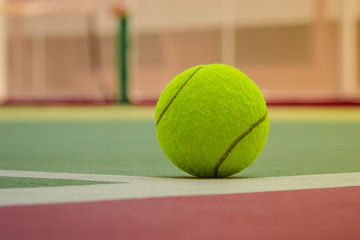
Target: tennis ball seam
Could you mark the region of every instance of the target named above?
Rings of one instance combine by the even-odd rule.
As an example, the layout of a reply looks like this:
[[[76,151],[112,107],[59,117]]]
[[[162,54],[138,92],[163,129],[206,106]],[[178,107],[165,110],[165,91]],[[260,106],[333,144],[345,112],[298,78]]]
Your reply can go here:
[[[162,112],[159,117],[159,118],[156,123],[156,127],[157,126],[165,113],[168,109],[169,107],[181,91],[184,87],[189,81],[200,69],[204,67],[205,66],[200,66],[200,67],[196,69],[180,87],[176,93],[174,95]]]
[[[243,139],[249,134],[266,119],[266,118],[268,114],[266,111],[266,113],[262,118],[252,125],[250,127],[247,131],[242,134],[235,139],[224,154],[220,159],[214,169],[214,177],[218,177],[218,172],[220,167],[224,162],[227,158],[231,152],[242,139]]]

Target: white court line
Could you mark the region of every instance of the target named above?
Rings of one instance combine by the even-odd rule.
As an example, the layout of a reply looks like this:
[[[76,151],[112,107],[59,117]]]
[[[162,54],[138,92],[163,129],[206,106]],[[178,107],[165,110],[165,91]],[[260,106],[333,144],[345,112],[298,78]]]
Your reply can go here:
[[[79,186],[70,186],[48,187],[24,188],[0,189],[0,206],[10,205],[71,202],[141,198],[171,196],[182,196],[216,194],[243,193],[271,191],[278,191],[304,189],[326,188],[356,186],[360,186],[360,172],[351,173],[325,174],[275,177],[253,178],[202,179],[194,178],[175,178],[143,177],[108,175],[84,174],[54,173],[0,170],[0,176],[22,177],[47,178],[85,180],[107,181],[120,182],[113,184],[106,184]]]
[[[122,182],[135,181],[139,179],[144,179],[144,178],[148,179],[149,177],[130,176],[116,175],[89,174],[77,173],[72,173],[50,172],[42,172],[28,171],[6,170],[0,170],[0,176],[7,177],[14,177],[33,178],[37,178],[60,179],[80,180],[89,181],[95,181],[118,182]]]

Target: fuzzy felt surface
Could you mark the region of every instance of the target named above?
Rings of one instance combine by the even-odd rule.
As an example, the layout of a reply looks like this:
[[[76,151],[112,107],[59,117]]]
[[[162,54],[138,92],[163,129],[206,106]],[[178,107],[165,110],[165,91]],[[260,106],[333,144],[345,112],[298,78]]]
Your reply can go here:
[[[261,152],[265,144],[269,129],[269,120],[265,101],[259,89],[245,74],[230,66],[219,64],[202,65],[191,68],[176,76],[167,86],[162,93],[157,104],[155,113],[156,133],[161,147],[168,158],[178,167],[188,173],[200,177],[226,177],[234,174],[249,166]]]

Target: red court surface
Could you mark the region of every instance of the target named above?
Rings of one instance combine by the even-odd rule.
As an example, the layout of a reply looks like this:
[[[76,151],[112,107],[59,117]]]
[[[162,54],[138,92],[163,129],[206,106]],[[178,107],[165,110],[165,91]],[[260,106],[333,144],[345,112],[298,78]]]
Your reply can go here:
[[[136,239],[205,239],[209,240],[230,239],[324,239],[328,240],[335,239],[360,240],[360,187],[336,188],[238,194],[172,197],[76,203],[0,207],[0,235],[2,240],[17,239],[37,240],[42,239]]]

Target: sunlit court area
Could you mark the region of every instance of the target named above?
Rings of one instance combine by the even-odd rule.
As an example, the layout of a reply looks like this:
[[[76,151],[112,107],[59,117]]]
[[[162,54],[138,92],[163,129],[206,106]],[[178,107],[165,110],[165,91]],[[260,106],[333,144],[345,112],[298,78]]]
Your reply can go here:
[[[306,239],[311,240],[360,240],[360,0],[354,0],[106,0],[0,0],[0,240],[94,239],[151,240],[185,239],[230,240]]]

